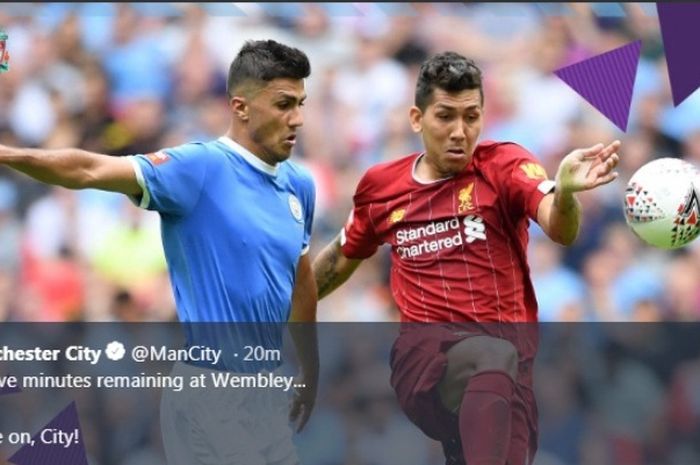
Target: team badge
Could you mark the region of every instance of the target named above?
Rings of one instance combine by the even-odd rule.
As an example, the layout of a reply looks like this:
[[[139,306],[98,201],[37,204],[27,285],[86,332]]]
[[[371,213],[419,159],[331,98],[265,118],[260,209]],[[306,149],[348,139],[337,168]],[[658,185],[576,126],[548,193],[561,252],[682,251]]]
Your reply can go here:
[[[303,219],[302,216],[303,216],[302,207],[300,202],[294,194],[290,194],[288,199],[290,211],[291,211],[292,215],[296,221],[301,223]]]
[[[392,225],[400,221],[405,217],[406,209],[398,209],[396,210],[395,210],[390,214],[389,221]]]
[[[458,208],[458,213],[461,214],[471,210],[474,208],[472,201],[472,194],[474,186],[473,182],[466,187],[460,190],[458,194],[459,205]]]

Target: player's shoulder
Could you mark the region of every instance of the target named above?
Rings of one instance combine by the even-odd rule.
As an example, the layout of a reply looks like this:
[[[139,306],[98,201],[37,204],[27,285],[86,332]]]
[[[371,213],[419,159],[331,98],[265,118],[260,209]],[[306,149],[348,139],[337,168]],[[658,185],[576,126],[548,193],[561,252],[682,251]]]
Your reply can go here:
[[[294,183],[301,183],[307,185],[309,184],[314,185],[314,179],[310,169],[302,163],[289,160],[287,160],[281,163],[280,168],[281,170],[285,170],[288,178]]]
[[[482,170],[493,169],[500,170],[520,161],[536,161],[537,159],[532,153],[523,146],[513,141],[500,141],[486,140],[478,144],[474,154],[474,159],[476,163]]]
[[[502,141],[486,140],[479,143],[475,151],[475,156],[482,160],[486,160],[494,158],[515,157],[526,155],[532,155],[524,146],[512,141]]]
[[[396,159],[376,164],[367,169],[359,181],[356,193],[356,197],[369,199],[374,197],[381,193],[395,189],[397,185],[404,182],[411,177],[413,166],[420,153],[414,151],[414,153],[400,157]]]
[[[191,141],[182,144],[161,149],[157,153],[163,154],[174,159],[184,161],[191,161],[208,159],[213,157],[216,153],[218,149],[214,143],[216,141]]]
[[[209,151],[205,143],[199,142],[190,142],[179,145],[172,146],[159,149],[153,152],[137,154],[131,158],[138,161],[142,164],[146,164],[155,167],[165,167],[177,170],[188,170],[197,166],[206,164],[205,159],[208,158]]]
[[[292,184],[302,187],[301,189],[313,191],[315,190],[315,185],[314,178],[310,169],[302,163],[289,160],[287,160],[281,163],[280,169],[286,170],[288,178]]]
[[[287,160],[281,163],[281,167],[287,170],[288,174],[291,179],[298,179],[306,181],[313,180],[313,177],[309,168],[302,163],[297,161]]]

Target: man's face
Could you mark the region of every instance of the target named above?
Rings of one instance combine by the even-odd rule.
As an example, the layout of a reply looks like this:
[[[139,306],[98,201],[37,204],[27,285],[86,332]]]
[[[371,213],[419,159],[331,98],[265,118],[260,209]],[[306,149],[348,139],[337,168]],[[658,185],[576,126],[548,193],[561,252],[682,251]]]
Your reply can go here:
[[[422,111],[416,107],[412,107],[410,111],[411,124],[414,131],[421,132],[426,151],[425,160],[435,173],[436,177],[447,177],[462,171],[471,160],[483,123],[483,109],[479,89],[470,89],[452,93],[436,88],[433,92],[432,102]]]
[[[297,130],[303,123],[301,108],[306,97],[303,80],[287,79],[274,79],[258,90],[248,99],[248,134],[255,146],[254,152],[265,159],[268,163],[272,164],[286,160],[290,155],[292,149],[296,142]]]

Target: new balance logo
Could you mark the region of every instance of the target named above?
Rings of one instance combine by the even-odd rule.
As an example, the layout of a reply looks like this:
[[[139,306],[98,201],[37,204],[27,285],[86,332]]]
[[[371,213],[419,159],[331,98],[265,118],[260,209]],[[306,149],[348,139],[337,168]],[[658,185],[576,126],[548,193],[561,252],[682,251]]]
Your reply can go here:
[[[474,215],[468,215],[463,219],[464,230],[463,230],[467,243],[471,243],[478,239],[481,240],[486,240],[485,226],[481,217]]]
[[[536,163],[525,163],[520,165],[520,167],[524,172],[528,178],[533,179],[547,179],[547,174],[544,168],[540,165]]]

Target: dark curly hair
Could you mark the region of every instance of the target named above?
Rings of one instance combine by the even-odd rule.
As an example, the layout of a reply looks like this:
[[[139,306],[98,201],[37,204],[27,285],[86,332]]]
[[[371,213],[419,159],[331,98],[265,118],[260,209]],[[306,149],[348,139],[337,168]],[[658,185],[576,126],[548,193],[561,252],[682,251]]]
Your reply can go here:
[[[420,68],[415,91],[415,105],[423,112],[431,102],[434,90],[438,88],[448,92],[457,92],[470,89],[479,89],[482,106],[484,101],[481,71],[473,61],[455,52],[448,51],[433,56],[424,62]]]

